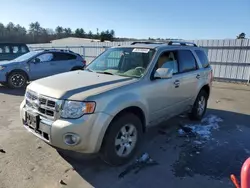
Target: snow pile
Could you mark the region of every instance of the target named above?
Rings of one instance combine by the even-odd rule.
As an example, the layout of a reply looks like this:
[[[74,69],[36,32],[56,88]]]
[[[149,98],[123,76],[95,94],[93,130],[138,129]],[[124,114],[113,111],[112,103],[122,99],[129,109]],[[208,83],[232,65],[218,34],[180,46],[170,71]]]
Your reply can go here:
[[[211,131],[214,130],[219,129],[219,123],[223,121],[222,119],[215,115],[210,115],[202,119],[201,124],[188,124],[183,126],[186,128],[190,128],[192,133],[193,133],[198,136],[204,139],[209,139],[211,135]],[[181,129],[178,130],[178,131],[180,135],[182,135],[186,134],[185,130]]]

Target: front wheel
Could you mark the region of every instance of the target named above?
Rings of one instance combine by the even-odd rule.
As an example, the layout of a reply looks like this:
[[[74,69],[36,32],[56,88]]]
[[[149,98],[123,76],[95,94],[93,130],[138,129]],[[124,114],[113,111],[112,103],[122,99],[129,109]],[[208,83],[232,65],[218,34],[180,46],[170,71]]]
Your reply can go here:
[[[22,72],[13,72],[9,74],[8,77],[8,86],[11,88],[22,88],[26,86],[27,82],[27,76]]]
[[[131,159],[133,158],[140,144],[142,137],[142,124],[140,119],[135,115],[131,113],[127,113],[120,116],[111,123],[109,127],[105,136],[101,150],[101,158],[107,163],[114,166],[122,165],[126,163]]]
[[[192,109],[192,111],[190,115],[190,118],[193,120],[201,120],[203,117],[206,111],[207,107],[208,94],[207,93],[205,90],[201,90],[197,97]]]

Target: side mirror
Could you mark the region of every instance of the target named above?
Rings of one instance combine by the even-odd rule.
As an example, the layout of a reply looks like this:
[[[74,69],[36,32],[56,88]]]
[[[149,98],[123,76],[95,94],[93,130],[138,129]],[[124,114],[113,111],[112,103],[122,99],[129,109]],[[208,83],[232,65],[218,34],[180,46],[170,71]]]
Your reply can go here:
[[[158,68],[155,73],[154,76],[155,79],[167,79],[172,78],[173,74],[173,69],[167,68]]]
[[[40,63],[42,61],[38,58],[36,58],[32,61],[35,63]]]

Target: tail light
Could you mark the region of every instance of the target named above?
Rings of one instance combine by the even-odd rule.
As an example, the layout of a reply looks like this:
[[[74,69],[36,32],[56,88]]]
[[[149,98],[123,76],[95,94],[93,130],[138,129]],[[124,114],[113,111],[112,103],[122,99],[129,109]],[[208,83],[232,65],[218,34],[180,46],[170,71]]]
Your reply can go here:
[[[86,60],[84,60],[82,61],[85,66],[86,64]]]

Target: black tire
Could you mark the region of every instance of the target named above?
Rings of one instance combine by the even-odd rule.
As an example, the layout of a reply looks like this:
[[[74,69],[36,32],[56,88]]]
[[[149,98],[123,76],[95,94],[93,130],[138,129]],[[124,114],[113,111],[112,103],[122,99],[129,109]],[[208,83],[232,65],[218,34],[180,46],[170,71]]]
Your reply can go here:
[[[207,107],[208,95],[206,91],[205,90],[201,90],[197,97],[192,109],[190,116],[190,119],[193,120],[201,120],[206,112]],[[202,112],[200,111],[199,110],[199,103],[202,99],[203,98],[204,100],[204,108]]]
[[[142,123],[140,119],[135,115],[131,113],[124,113],[112,121],[105,135],[102,146],[100,154],[100,156],[102,160],[110,165],[115,166],[123,165],[132,159],[136,153],[137,150],[141,143],[142,139],[143,132],[142,129]],[[134,142],[134,146],[130,153],[125,156],[120,156],[117,154],[117,150],[119,150],[119,147],[127,148],[123,145],[123,146],[119,145],[115,146],[115,142],[117,137],[121,134],[121,129],[127,125],[128,127],[130,123],[131,124],[132,124],[136,130],[134,134],[135,135],[137,136],[136,142]],[[126,151],[128,149],[126,149],[122,152]],[[132,141],[131,144],[132,146]]]
[[[15,72],[11,72],[8,76],[7,79],[8,87],[15,89],[20,88],[24,88],[26,86],[27,82],[27,76],[24,72],[18,71],[13,71]],[[13,80],[16,79],[17,79],[17,81]]]

